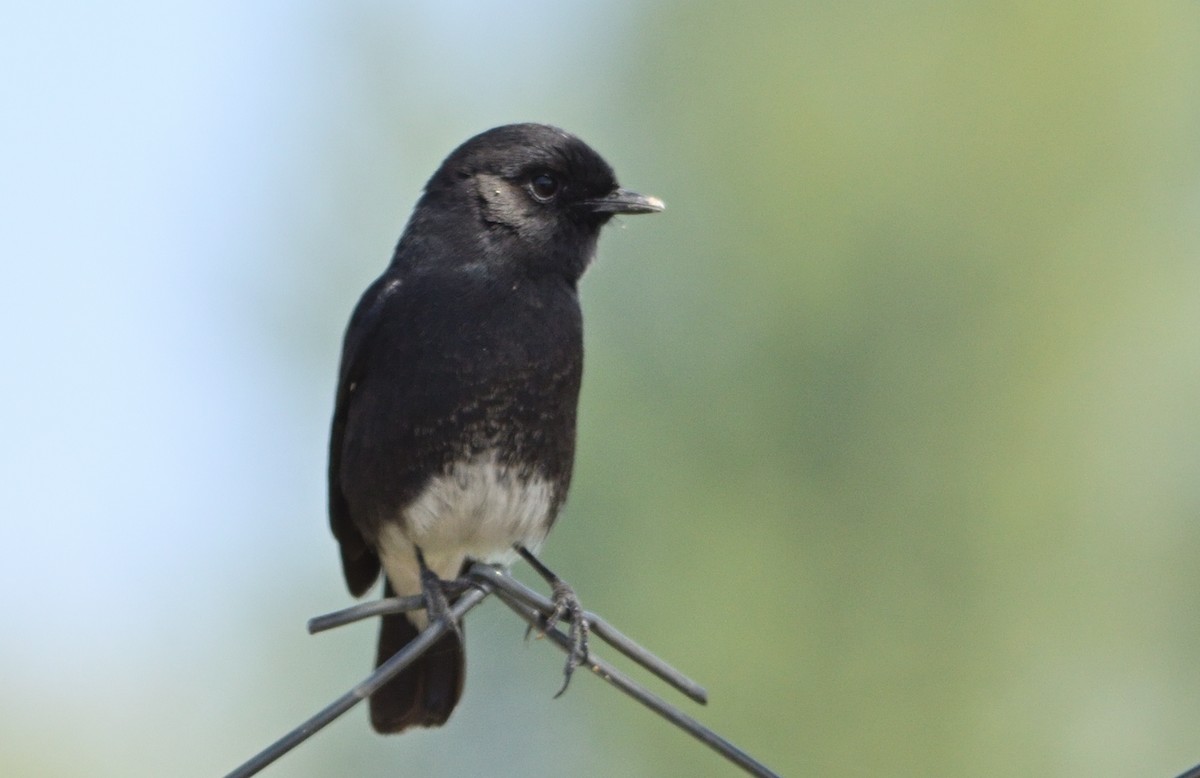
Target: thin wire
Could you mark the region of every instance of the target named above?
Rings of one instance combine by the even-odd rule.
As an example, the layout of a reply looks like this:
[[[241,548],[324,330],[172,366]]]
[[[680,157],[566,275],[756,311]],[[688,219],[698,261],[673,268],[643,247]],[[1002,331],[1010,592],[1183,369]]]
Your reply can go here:
[[[554,604],[548,599],[517,581],[507,572],[493,566],[476,564],[456,584],[462,594],[450,610],[450,617],[431,623],[398,653],[379,666],[359,684],[230,773],[225,778],[247,778],[256,774],[323,728],[378,689],[408,666],[469,611],[493,593],[524,620],[539,629],[545,630],[545,617],[554,611]],[[779,778],[775,773],[726,740],[635,683],[621,672],[593,654],[589,654],[587,666],[592,672],[717,752],[750,774],[764,778]],[[595,634],[621,653],[699,704],[707,702],[707,693],[702,687],[628,638],[594,613],[585,612],[585,617]],[[367,618],[421,608],[424,604],[423,597],[386,599],[354,606],[310,619],[308,630],[315,633]],[[570,638],[556,628],[542,633],[564,652],[570,649]],[[1190,773],[1179,778],[1200,778]]]
[[[420,609],[425,607],[424,595],[415,595],[407,597],[392,597],[358,604],[310,619],[306,625],[310,635],[369,618]],[[451,581],[442,581],[443,589],[448,597],[457,597],[469,589],[478,586],[473,579],[462,578]]]
[[[1177,777],[1178,778],[1200,778],[1200,765],[1197,765]]]
[[[593,632],[615,649],[688,697],[702,705],[707,703],[707,692],[703,687],[624,635],[595,613],[585,611],[584,616]],[[554,608],[553,603],[541,594],[527,587],[506,572],[493,566],[476,564],[468,572],[472,579],[486,581],[496,588],[506,592],[526,606],[543,614],[549,614]]]
[[[709,747],[750,774],[762,778],[780,778],[777,774],[728,741],[634,682],[610,664],[590,652],[586,664],[593,673]],[[498,587],[495,594],[516,613],[536,628],[544,628],[544,616],[539,611],[529,607],[511,595],[507,589]],[[568,636],[555,628],[542,633],[564,652],[571,651],[571,642]]]
[[[308,633],[314,634],[368,618],[424,608],[424,596],[416,595],[402,598],[395,597],[366,602],[337,611],[312,618],[307,623]]]
[[[437,639],[452,628],[450,619],[441,619],[430,624],[399,652],[379,666],[360,683],[246,762],[228,774],[225,778],[247,778],[256,774],[323,728],[363,700],[403,670],[435,643]],[[465,594],[449,609],[454,620],[460,619],[489,595],[491,590],[486,585]]]

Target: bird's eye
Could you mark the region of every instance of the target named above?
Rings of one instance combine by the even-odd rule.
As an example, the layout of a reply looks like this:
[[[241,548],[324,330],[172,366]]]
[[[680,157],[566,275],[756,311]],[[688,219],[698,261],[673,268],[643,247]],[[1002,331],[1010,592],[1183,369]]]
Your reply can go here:
[[[560,185],[556,177],[549,173],[544,172],[534,175],[530,181],[530,190],[535,199],[544,202],[551,200],[556,196],[560,189]]]

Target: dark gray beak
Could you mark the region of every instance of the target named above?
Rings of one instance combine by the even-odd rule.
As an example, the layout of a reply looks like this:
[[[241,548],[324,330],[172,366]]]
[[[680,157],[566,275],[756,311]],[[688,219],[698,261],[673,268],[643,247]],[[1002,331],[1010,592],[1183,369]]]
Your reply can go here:
[[[604,197],[584,201],[583,205],[596,213],[622,214],[637,214],[661,212],[665,209],[665,204],[661,199],[618,188]]]

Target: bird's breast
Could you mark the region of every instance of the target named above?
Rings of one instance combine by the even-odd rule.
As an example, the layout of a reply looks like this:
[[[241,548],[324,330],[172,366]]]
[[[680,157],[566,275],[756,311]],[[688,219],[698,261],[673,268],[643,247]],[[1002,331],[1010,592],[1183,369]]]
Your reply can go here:
[[[447,472],[431,477],[417,497],[403,511],[402,530],[410,542],[422,548],[426,555],[435,557],[449,551],[482,561],[510,564],[513,544],[518,543],[532,547],[539,545],[548,531],[556,501],[555,487],[550,481],[531,469],[502,462],[493,451],[453,464]]]

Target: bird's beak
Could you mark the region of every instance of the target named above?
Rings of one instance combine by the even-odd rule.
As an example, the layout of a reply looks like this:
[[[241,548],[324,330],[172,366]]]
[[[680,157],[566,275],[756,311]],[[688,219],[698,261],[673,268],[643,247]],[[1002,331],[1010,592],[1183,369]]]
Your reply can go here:
[[[604,197],[584,201],[584,206],[597,213],[620,214],[637,214],[661,212],[665,209],[665,204],[661,199],[618,188]]]

